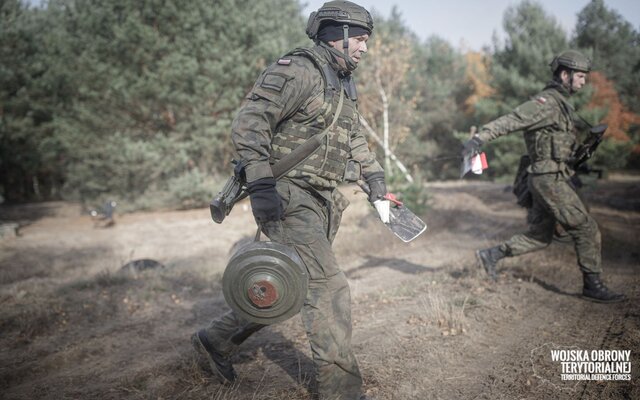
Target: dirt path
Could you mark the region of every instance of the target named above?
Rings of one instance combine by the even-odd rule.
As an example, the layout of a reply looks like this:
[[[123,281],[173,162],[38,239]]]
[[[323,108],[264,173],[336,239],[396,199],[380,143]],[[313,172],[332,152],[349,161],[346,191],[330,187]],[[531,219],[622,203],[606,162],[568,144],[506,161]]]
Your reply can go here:
[[[580,300],[581,280],[571,245],[555,244],[545,251],[507,260],[499,266],[500,281],[490,284],[475,266],[473,250],[498,243],[524,228],[524,213],[500,184],[451,182],[430,185],[431,209],[426,215],[429,231],[409,245],[393,239],[369,212],[364,197],[344,189],[351,201],[334,247],[351,284],[352,292],[355,348],[365,380],[365,390],[378,399],[609,399],[640,398],[637,361],[640,347],[640,229],[640,182],[628,179],[602,182],[585,194],[602,232],[606,283],[631,297],[622,305],[602,305]],[[71,204],[54,203],[31,208],[3,209],[0,215],[23,219],[32,214],[41,216],[22,228],[20,237],[0,241],[0,398],[15,399],[52,398],[114,398],[310,399],[314,374],[304,330],[297,317],[261,331],[249,339],[233,358],[241,381],[233,387],[220,386],[196,366],[188,338],[192,332],[226,309],[219,282],[232,244],[256,233],[248,204],[240,204],[222,226],[211,223],[206,209],[178,212],[141,213],[118,216],[114,227],[99,230]],[[561,381],[561,363],[551,361],[550,351],[567,349],[596,350],[631,350],[632,381]],[[118,272],[121,266],[134,259],[153,259],[163,266],[139,272]]]

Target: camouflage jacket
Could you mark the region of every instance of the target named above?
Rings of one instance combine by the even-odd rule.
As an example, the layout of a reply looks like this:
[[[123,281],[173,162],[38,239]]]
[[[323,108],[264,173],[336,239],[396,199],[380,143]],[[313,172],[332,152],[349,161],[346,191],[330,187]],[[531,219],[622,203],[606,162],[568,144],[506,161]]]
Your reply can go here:
[[[528,153],[532,163],[528,171],[535,174],[555,173],[560,172],[570,176],[573,172],[566,163],[569,159],[576,145],[575,120],[575,112],[567,100],[568,94],[564,88],[552,81],[539,93],[510,113],[496,119],[483,126],[478,136],[485,142],[516,131],[523,131],[525,141]]]
[[[333,113],[327,115],[326,88],[322,73],[309,57],[295,54],[285,56],[265,69],[246,98],[232,124],[232,137],[238,156],[247,161],[246,176],[248,182],[273,175],[269,164],[273,164],[286,146],[286,141],[292,142],[291,138],[297,136],[301,138],[310,134],[306,131],[317,132],[323,131],[317,125],[329,126]],[[349,99],[355,95],[344,93],[344,103],[337,124],[345,143],[334,143],[342,146],[340,150],[346,157],[334,157],[333,169],[337,170],[341,162],[343,171],[348,157],[360,162],[363,175],[383,170],[376,160],[375,153],[370,151],[358,118],[356,99]],[[318,165],[324,166],[327,162],[318,162],[290,172],[287,177],[319,190],[333,189],[342,179],[342,170],[339,176],[324,173]],[[337,75],[346,76],[329,51],[319,46],[309,49],[328,62]],[[324,144],[312,157],[333,156]],[[304,141],[300,139],[298,143],[290,143],[292,148]],[[291,129],[301,131],[302,135],[296,135]],[[331,130],[327,143],[334,132]]]

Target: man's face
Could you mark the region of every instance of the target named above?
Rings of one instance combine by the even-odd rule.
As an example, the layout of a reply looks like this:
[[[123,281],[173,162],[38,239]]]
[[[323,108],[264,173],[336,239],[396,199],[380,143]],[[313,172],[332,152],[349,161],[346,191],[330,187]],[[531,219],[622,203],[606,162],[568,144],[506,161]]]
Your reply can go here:
[[[361,58],[362,54],[367,52],[367,45],[366,43],[369,38],[369,34],[357,36],[348,38],[349,45],[348,50],[348,54],[354,61],[357,65],[359,63]],[[342,39],[337,41],[328,41],[329,45],[341,52],[344,52]],[[337,58],[338,63],[343,67],[346,67],[345,61],[341,58]]]
[[[579,91],[586,83],[586,79],[588,74],[584,72],[576,71],[573,75],[573,80],[571,90],[575,92]],[[572,77],[568,71],[562,71],[561,76],[564,86],[568,86]]]

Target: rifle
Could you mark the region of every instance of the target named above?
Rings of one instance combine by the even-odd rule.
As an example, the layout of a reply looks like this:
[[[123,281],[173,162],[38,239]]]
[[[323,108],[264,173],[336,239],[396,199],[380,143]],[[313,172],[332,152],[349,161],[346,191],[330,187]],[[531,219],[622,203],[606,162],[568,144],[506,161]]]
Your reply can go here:
[[[592,157],[600,143],[602,142],[605,133],[608,126],[607,124],[601,124],[590,128],[589,136],[585,140],[574,152],[568,162],[568,163],[574,170],[578,170],[584,163]]]
[[[234,175],[229,178],[222,189],[210,203],[210,211],[213,221],[220,224],[231,211],[235,203],[245,198],[248,194],[246,187],[246,180],[244,174],[244,168],[246,165],[246,160],[237,161],[232,159],[232,163],[235,165],[234,170]]]

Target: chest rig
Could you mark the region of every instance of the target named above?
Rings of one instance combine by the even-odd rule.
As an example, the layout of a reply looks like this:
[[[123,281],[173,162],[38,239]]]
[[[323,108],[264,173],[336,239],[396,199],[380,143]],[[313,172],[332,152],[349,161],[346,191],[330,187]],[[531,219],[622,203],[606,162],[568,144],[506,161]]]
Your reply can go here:
[[[525,141],[527,149],[533,163],[543,163],[541,172],[556,172],[562,170],[564,164],[570,157],[575,147],[576,141],[575,129],[573,116],[574,112],[570,104],[554,89],[547,89],[540,94],[538,98],[547,98],[557,104],[559,111],[553,118],[553,123],[540,129],[536,129],[529,133],[525,133]]]
[[[340,91],[345,90],[339,116],[336,121],[327,132],[324,142],[320,147],[285,176],[302,179],[319,188],[326,189],[335,188],[343,179],[347,162],[350,157],[351,150],[350,141],[350,133],[357,122],[357,117],[355,86],[350,80],[340,79],[337,73],[322,56],[312,49],[295,49],[286,56],[302,56],[310,59],[321,73],[324,84],[324,98],[322,106],[310,116],[302,110],[297,111],[291,118],[283,121],[277,126],[271,142],[272,150],[270,160],[272,164],[276,162],[313,136],[321,133],[331,125],[339,105]]]

